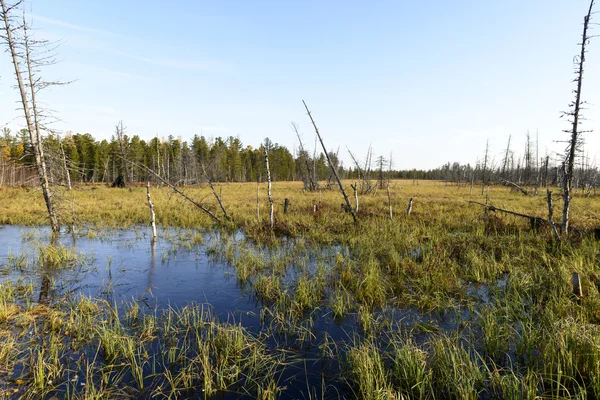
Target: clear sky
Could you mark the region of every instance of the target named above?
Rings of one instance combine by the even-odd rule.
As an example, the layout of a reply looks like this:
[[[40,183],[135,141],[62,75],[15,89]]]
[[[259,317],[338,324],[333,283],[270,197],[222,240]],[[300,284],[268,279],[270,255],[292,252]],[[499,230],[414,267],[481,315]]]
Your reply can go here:
[[[48,79],[77,80],[71,85],[44,91],[42,99],[62,119],[52,126],[57,130],[91,134],[97,138],[110,138],[118,121],[123,120],[130,135],[136,134],[145,139],[173,134],[187,140],[197,133],[215,137],[239,136],[245,145],[256,145],[266,137],[293,150],[296,139],[289,122],[297,121],[307,147],[314,147],[314,133],[300,101],[306,99],[329,149],[340,149],[340,157],[348,164],[347,147],[363,159],[371,142],[375,156],[393,154],[395,169],[436,167],[448,161],[472,162],[482,155],[488,138],[492,155],[498,163],[510,133],[516,150],[523,151],[526,131],[539,132],[540,154],[563,151],[568,123],[559,116],[572,100],[573,58],[578,52],[583,20],[589,0],[507,0],[357,1],[351,0],[219,1],[29,0],[26,7],[38,38],[65,41],[59,51],[60,64],[49,68],[43,76]],[[590,44],[582,98],[589,102],[584,129],[596,129],[586,136],[586,151],[594,159],[600,143],[600,38],[595,38]],[[0,53],[0,124],[16,128],[24,123],[19,119],[10,60],[7,53]]]

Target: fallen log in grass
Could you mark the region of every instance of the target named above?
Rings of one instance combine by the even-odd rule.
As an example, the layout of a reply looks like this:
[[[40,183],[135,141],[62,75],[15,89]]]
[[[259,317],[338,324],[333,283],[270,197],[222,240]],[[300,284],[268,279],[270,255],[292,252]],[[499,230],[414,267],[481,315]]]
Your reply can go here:
[[[487,209],[487,210],[495,212],[496,211],[524,218],[527,218],[530,222],[532,229],[537,230],[542,224],[546,224],[549,226],[553,225],[546,219],[539,217],[521,213],[496,207],[491,205],[486,204],[474,201],[469,201],[469,203],[479,205]],[[583,229],[575,227],[570,227],[575,231],[581,234],[587,233]]]

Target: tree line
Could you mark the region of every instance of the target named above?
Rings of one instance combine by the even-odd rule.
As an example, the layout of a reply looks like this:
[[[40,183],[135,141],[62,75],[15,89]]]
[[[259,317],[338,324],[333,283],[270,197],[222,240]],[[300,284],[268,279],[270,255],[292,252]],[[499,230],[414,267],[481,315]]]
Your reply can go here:
[[[127,183],[156,181],[156,177],[150,170],[176,185],[196,184],[209,179],[216,182],[253,182],[266,180],[264,149],[268,152],[272,181],[300,180],[306,173],[307,163],[317,180],[326,181],[331,177],[323,152],[312,157],[306,151],[293,155],[287,147],[272,142],[268,137],[256,146],[244,145],[238,137],[216,138],[194,135],[189,142],[171,135],[166,138],[155,137],[150,140],[141,139],[138,135],[129,135],[117,132],[110,140],[97,140],[91,134],[69,133],[63,136],[51,133],[42,138],[50,180],[55,184],[65,183],[68,174],[71,182],[90,183],[113,182],[121,175]],[[33,151],[27,128],[12,134],[10,129],[4,127],[0,140],[0,159],[5,163],[9,162],[22,166],[35,166]],[[341,171],[336,154],[329,155]]]
[[[244,145],[239,137],[216,138],[194,135],[189,142],[171,135],[165,138],[155,137],[148,141],[136,135],[116,134],[109,140],[97,140],[91,134],[69,133],[63,136],[54,133],[44,136],[43,143],[50,181],[54,184],[65,184],[67,177],[74,183],[112,183],[121,175],[127,183],[156,182],[157,178],[150,170],[176,185],[198,184],[209,179],[214,182],[253,182],[266,180],[264,149],[268,152],[272,181],[305,181],[307,188],[311,179],[326,186],[332,183],[332,177],[323,152],[310,154],[307,150],[291,151],[267,138],[256,146]],[[339,153],[331,151],[329,155],[342,179],[363,180],[371,183],[370,187],[375,188],[391,179],[438,180],[466,185],[499,184],[536,188],[558,185],[562,182],[563,167],[561,160],[537,155],[537,147],[527,133],[523,155],[519,154],[510,148],[511,138],[499,162],[486,160],[487,155],[473,165],[450,161],[436,168],[395,170],[390,168],[390,161],[381,156],[373,162],[368,154],[364,162],[357,160],[354,166],[346,167],[339,161]],[[0,139],[0,163],[5,166],[9,163],[17,167],[33,167],[35,163],[31,142],[26,127],[14,133],[4,127]],[[574,173],[574,188],[596,189],[598,170],[581,151]],[[6,176],[8,169],[0,167],[0,181],[8,184]],[[17,179],[15,184],[25,184]],[[29,180],[32,174],[24,174]]]

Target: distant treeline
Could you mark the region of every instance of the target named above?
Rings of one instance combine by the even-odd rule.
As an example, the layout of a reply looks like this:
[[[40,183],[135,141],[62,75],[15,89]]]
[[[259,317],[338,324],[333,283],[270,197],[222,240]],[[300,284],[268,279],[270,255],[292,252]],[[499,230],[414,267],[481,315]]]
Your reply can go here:
[[[128,183],[157,181],[156,174],[173,184],[196,184],[209,179],[216,182],[249,182],[264,181],[266,177],[264,150],[268,152],[272,181],[304,181],[308,188],[310,181],[331,184],[333,177],[322,152],[297,151],[293,153],[285,147],[266,139],[255,147],[243,144],[239,138],[235,137],[209,139],[196,135],[188,142],[172,136],[145,141],[136,135],[130,136],[117,130],[117,134],[109,140],[97,140],[90,134],[47,135],[44,139],[45,156],[49,167],[50,179],[55,185],[64,183],[68,172],[73,183],[112,183],[121,175]],[[354,165],[341,165],[339,154],[330,151],[329,157],[343,179],[354,179],[363,183],[368,181],[381,186],[389,179],[439,180],[467,184],[495,183],[514,184],[521,186],[544,186],[561,183],[562,164],[552,162],[549,157],[537,158],[531,154],[531,148],[527,147],[525,156],[517,158],[509,151],[498,165],[487,161],[487,156],[475,165],[448,162],[438,168],[427,170],[391,170],[390,161],[379,155],[373,162],[369,149],[366,160],[356,160],[352,154]],[[21,172],[35,163],[27,129],[14,133],[4,127],[0,140],[0,185],[21,185],[35,182],[31,175]],[[597,168],[589,165],[582,156],[576,174],[576,186],[596,187]],[[19,176],[27,178],[27,182],[20,181]]]

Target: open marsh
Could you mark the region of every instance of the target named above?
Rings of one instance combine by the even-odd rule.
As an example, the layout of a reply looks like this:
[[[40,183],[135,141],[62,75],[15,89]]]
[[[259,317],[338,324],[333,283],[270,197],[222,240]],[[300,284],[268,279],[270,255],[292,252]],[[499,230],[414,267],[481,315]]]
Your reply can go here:
[[[71,218],[76,231],[53,237],[47,228],[4,225],[0,230],[0,382],[5,398],[64,398],[344,398],[377,399],[598,398],[600,394],[600,282],[598,244],[591,235],[579,235],[556,245],[548,228],[534,230],[521,218],[484,211],[465,200],[482,201],[469,187],[433,182],[396,181],[392,185],[392,205],[398,214],[389,222],[386,192],[361,197],[358,226],[340,209],[338,192],[303,193],[299,183],[273,184],[277,205],[285,196],[293,204],[288,214],[277,208],[274,233],[269,232],[265,207],[256,219],[256,184],[222,185],[224,202],[234,221],[220,229],[196,209],[175,197],[165,188],[152,190],[160,228],[158,241],[150,244],[147,213],[142,187],[130,190],[84,187],[72,191],[76,213],[64,213],[63,222]],[[0,217],[4,223],[43,224],[42,206],[36,194],[19,189],[0,191]],[[503,187],[491,187],[488,201],[496,206],[542,217],[547,213],[543,196],[522,196]],[[600,203],[595,197],[575,197],[574,225],[592,229]],[[571,275],[575,271],[583,278],[583,297],[572,296]],[[411,217],[402,214],[409,197],[415,198]],[[185,189],[199,199],[208,194],[205,188]]]

